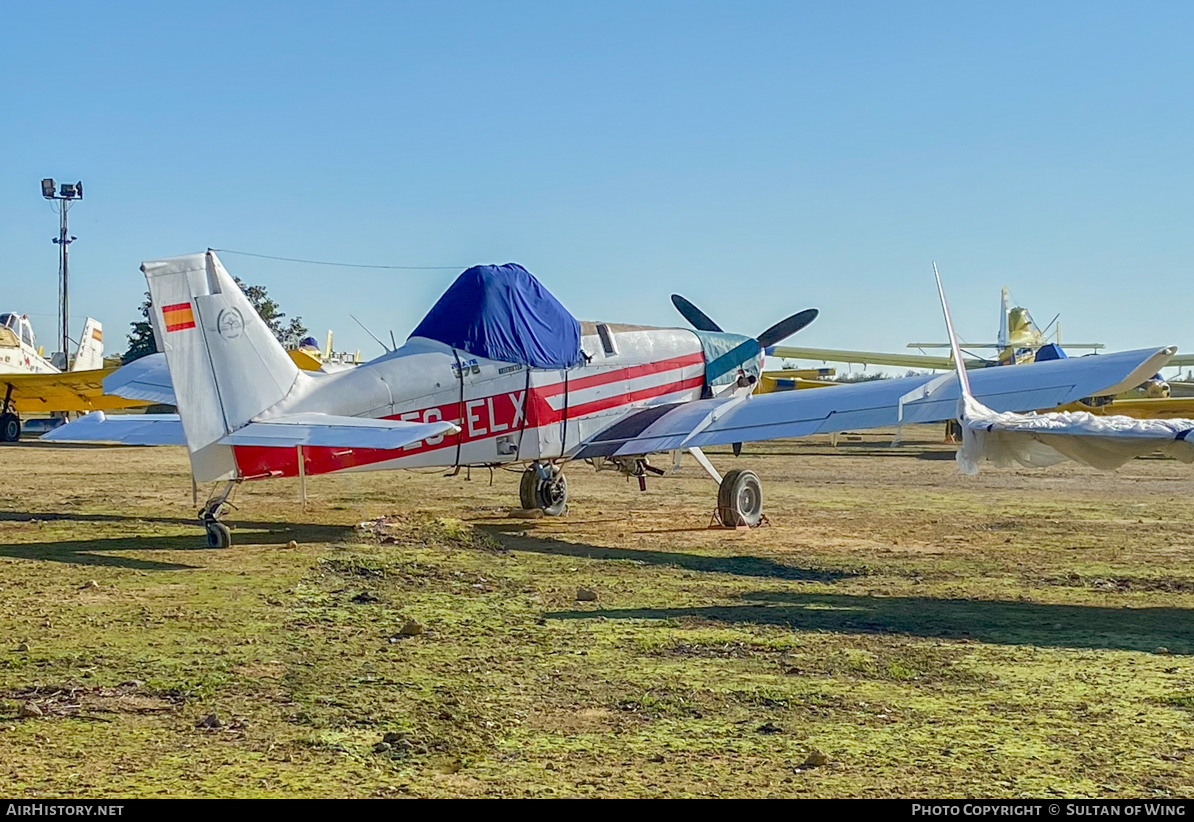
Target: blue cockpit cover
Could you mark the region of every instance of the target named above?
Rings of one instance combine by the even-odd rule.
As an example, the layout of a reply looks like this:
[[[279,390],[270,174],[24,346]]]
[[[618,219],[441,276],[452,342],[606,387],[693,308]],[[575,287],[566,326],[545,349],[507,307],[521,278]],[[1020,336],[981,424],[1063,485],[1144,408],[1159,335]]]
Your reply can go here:
[[[494,360],[545,368],[564,368],[578,365],[582,360],[579,323],[523,266],[510,263],[503,265],[475,266],[464,271],[438,300],[410,336],[435,340],[478,356]]]

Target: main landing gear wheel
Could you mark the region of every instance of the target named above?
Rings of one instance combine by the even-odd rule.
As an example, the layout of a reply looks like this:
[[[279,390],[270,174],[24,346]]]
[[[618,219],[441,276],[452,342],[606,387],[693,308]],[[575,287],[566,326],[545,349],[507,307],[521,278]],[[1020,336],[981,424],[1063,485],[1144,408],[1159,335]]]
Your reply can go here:
[[[0,442],[15,442],[19,440],[21,431],[20,419],[17,415],[10,413],[0,415]]]
[[[231,547],[231,533],[229,527],[217,521],[212,521],[205,524],[207,543],[207,548],[220,549],[225,549]]]
[[[561,471],[549,465],[532,465],[523,473],[520,483],[520,503],[524,509],[540,509],[548,516],[560,516],[567,512],[567,480]],[[547,477],[542,476],[546,473]]]
[[[762,494],[760,480],[754,472],[746,469],[734,469],[726,474],[720,483],[718,497],[718,513],[723,525],[733,527],[741,526],[756,527],[762,520]]]

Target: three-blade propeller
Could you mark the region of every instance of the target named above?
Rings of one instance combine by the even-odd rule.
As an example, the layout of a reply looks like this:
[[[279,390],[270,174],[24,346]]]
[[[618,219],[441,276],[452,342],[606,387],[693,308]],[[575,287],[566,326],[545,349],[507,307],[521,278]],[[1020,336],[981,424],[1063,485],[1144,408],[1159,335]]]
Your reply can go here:
[[[762,349],[775,345],[809,325],[818,315],[818,309],[806,309],[784,319],[762,332],[756,339]],[[678,294],[673,294],[671,298],[673,304],[682,316],[698,331],[722,332],[722,328],[690,301]]]

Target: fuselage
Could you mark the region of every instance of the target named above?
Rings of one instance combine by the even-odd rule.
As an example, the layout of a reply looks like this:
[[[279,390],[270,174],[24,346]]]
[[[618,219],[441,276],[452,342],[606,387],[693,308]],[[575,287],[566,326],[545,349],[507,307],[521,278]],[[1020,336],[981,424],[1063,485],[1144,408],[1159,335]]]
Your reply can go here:
[[[583,323],[581,345],[585,361],[570,369],[544,369],[481,358],[428,339],[414,337],[401,348],[354,369],[338,373],[306,375],[284,399],[257,417],[261,420],[284,414],[315,413],[421,422],[452,421],[461,431],[409,445],[400,451],[303,447],[304,474],[442,466],[478,466],[566,458],[581,442],[632,410],[693,400],[729,389],[739,374],[757,376],[763,360],[756,341],[744,336],[626,325]],[[236,446],[234,452],[238,476],[248,479],[298,474],[297,449]]]

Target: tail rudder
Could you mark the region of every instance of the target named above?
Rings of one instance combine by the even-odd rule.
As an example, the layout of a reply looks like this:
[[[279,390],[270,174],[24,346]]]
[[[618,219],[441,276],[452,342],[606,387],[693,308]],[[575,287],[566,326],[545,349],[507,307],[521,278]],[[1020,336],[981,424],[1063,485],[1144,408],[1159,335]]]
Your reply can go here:
[[[154,329],[161,348],[165,353],[188,446],[193,455],[241,427],[286,396],[303,375],[212,251],[142,264],[149,287]]]
[[[71,368],[71,372],[99,369],[103,367],[103,357],[102,324],[92,318],[87,317]]]

